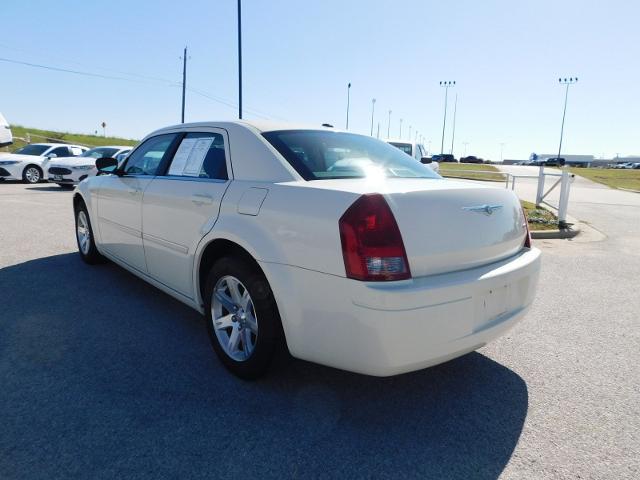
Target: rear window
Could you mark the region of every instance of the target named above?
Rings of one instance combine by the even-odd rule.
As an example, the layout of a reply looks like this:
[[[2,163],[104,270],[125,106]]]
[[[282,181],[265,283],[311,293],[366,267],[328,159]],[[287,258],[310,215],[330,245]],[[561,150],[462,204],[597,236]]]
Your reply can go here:
[[[413,155],[412,150],[412,145],[407,143],[392,142],[388,142],[389,144],[394,146],[402,151],[407,154],[411,156]]]
[[[397,148],[382,141],[366,136],[341,132],[306,130],[265,132],[263,135],[305,180],[314,180],[348,178],[362,178],[376,176],[403,178],[440,178],[433,170],[409,157]]]

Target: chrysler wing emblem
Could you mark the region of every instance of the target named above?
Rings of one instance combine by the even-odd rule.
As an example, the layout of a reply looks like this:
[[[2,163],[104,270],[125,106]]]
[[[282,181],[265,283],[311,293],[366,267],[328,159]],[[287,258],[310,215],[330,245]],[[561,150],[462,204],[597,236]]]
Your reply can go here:
[[[485,215],[489,216],[493,214],[493,212],[499,210],[503,208],[503,205],[492,205],[487,204],[483,205],[465,207],[462,207],[463,210],[475,212],[479,213],[483,213]]]

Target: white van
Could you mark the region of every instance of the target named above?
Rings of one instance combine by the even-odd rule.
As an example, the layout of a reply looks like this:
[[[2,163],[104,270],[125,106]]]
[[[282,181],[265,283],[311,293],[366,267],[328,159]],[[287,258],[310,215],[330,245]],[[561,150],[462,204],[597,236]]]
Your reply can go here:
[[[0,115],[0,147],[11,145],[13,142],[12,132],[8,123],[1,112]]]

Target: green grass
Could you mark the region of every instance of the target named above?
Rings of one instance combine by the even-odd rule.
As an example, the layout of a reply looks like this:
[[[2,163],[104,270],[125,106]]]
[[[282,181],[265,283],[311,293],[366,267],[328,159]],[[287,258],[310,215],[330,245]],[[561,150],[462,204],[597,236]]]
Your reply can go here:
[[[25,142],[18,138],[27,138],[28,133],[31,138],[31,143],[53,143],[57,142],[84,145],[91,147],[106,145],[134,145],[139,141],[132,139],[126,139],[115,137],[107,137],[95,135],[61,132],[31,128],[16,125],[12,125],[11,128],[14,138],[14,144],[8,147],[0,148],[0,151],[13,151],[25,145]]]
[[[571,173],[581,176],[593,181],[604,184],[612,188],[625,188],[640,191],[640,169],[615,169],[593,168],[570,168]]]
[[[542,207],[538,207],[533,203],[526,201],[520,200],[528,220],[530,230],[554,230],[558,228],[558,219],[552,212]]]
[[[467,164],[444,162],[440,162],[440,174],[445,177],[454,178],[461,178],[478,180],[502,182],[506,181],[505,176],[494,166],[486,164]],[[483,171],[488,173],[477,173],[474,171]]]

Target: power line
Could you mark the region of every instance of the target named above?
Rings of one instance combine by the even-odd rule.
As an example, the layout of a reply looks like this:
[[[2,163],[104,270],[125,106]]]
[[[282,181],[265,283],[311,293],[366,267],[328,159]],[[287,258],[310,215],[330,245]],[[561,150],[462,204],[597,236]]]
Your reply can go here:
[[[26,66],[64,73],[74,74],[84,76],[110,80],[125,81],[136,83],[149,83],[144,81],[113,75],[106,75],[93,72],[71,69],[47,65],[0,57],[0,61],[8,63]],[[187,90],[201,96],[234,109],[238,108],[238,103],[220,98],[212,95],[207,92],[191,87],[187,87]],[[134,76],[156,81],[170,87],[177,86],[182,86],[181,82],[174,81],[157,77],[147,76],[123,72],[119,72],[127,75]],[[284,119],[254,109],[250,109],[245,106],[244,110],[253,115],[265,119],[269,119],[274,118],[282,120]]]

